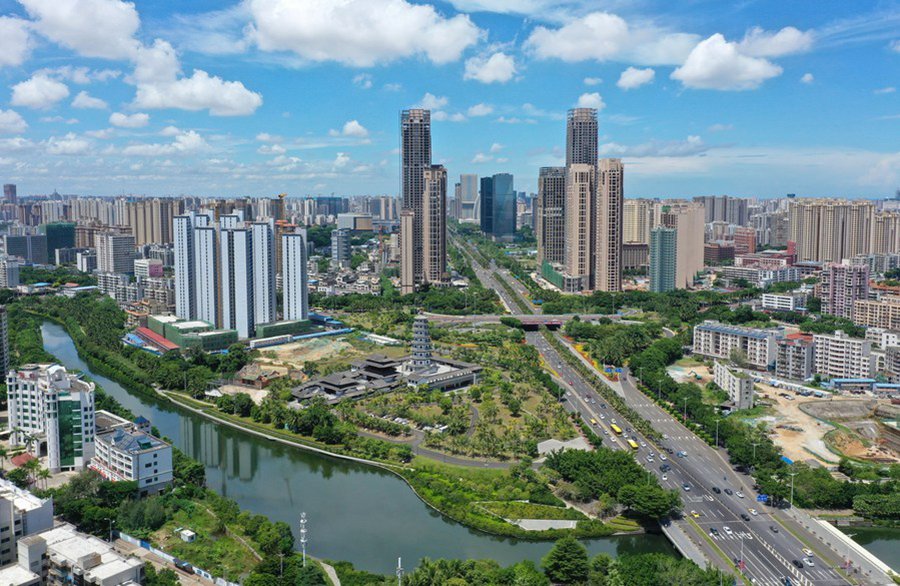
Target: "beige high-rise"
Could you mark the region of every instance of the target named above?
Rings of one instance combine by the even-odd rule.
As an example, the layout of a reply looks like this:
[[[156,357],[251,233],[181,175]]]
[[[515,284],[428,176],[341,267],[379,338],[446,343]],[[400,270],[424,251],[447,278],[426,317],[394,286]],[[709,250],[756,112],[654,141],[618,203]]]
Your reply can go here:
[[[415,292],[415,276],[413,239],[412,235],[414,232],[415,212],[412,210],[403,210],[400,214],[400,230],[399,234],[401,294],[406,295],[411,294]]]
[[[406,261],[411,262],[412,271],[401,272],[401,290],[413,290],[424,282],[423,231],[424,172],[431,167],[431,152],[430,111],[423,109],[410,109],[401,112],[401,134],[400,138],[401,170],[401,187],[402,209],[414,212],[411,224],[404,233],[404,224],[401,220],[401,255],[407,254]]]
[[[874,204],[869,201],[855,201],[828,199],[808,199],[791,202],[789,211],[790,225],[790,239],[797,244],[798,260],[806,261],[837,262],[870,252],[874,211]]]
[[[599,166],[597,195],[595,203],[594,267],[592,289],[602,291],[620,291],[622,274],[623,193],[624,168],[621,159],[600,159]]]
[[[447,172],[442,165],[434,165],[423,172],[424,189],[422,215],[423,235],[423,282],[433,284],[445,283],[449,277],[446,264]]]
[[[536,202],[536,219],[537,259],[539,270],[544,260],[552,263],[563,264],[565,259],[566,189],[566,169],[562,167],[542,167],[539,172],[538,183],[538,196]]]
[[[623,208],[623,242],[649,244],[650,240],[651,218],[651,214],[653,207],[653,201],[644,199],[632,199],[624,201]]]
[[[658,225],[676,230],[676,252],[675,287],[681,289],[693,286],[694,276],[704,268],[704,242],[705,212],[703,204],[675,201],[673,202],[658,202],[654,213],[658,219]]]
[[[128,227],[130,226],[137,246],[153,243],[164,244],[169,244],[173,242],[173,218],[180,213],[180,200],[154,198],[126,203]]]
[[[900,212],[893,211],[875,213],[873,224],[871,248],[871,253],[895,253],[900,252]]]
[[[591,252],[593,247],[592,237],[594,233],[593,201],[596,190],[596,181],[595,166],[588,164],[574,164],[567,167],[566,193],[565,252],[565,270],[568,275],[582,279],[582,289],[588,288],[593,265]]]

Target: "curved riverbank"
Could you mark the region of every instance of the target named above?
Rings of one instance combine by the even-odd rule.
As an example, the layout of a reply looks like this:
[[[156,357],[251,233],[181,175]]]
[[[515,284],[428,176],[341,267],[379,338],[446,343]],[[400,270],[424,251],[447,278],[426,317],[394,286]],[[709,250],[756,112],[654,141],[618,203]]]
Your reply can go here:
[[[126,407],[149,418],[157,428],[187,454],[205,465],[209,488],[237,501],[241,508],[289,523],[296,530],[300,510],[310,517],[310,542],[308,550],[319,558],[351,560],[358,568],[390,574],[399,555],[414,561],[424,557],[493,558],[506,565],[526,559],[539,561],[552,544],[492,536],[466,527],[447,519],[425,504],[391,472],[337,457],[304,451],[248,433],[247,429],[216,424],[165,399],[132,394],[114,381],[94,371],[78,355],[74,344],[61,326],[49,321],[43,325],[44,347],[69,368],[84,370]],[[649,552],[674,553],[664,536],[645,534],[584,540],[591,553],[604,552],[613,555]]]

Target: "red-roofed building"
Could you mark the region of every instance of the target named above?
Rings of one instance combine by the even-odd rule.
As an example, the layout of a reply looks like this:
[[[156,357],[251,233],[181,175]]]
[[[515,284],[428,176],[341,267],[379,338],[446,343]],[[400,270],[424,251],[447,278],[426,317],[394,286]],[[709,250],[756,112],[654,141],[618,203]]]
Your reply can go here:
[[[36,459],[32,454],[27,452],[24,452],[15,456],[10,459],[11,462],[16,468],[21,467],[28,463],[30,461]]]
[[[145,343],[158,349],[163,353],[179,349],[178,345],[170,341],[149,329],[145,327],[138,327],[133,333]]]

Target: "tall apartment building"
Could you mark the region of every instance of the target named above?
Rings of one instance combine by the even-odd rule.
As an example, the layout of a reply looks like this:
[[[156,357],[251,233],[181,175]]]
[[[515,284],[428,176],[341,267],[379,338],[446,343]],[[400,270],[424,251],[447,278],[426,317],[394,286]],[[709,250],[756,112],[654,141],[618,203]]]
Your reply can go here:
[[[593,200],[596,189],[596,166],[589,164],[573,164],[567,166],[566,194],[565,251],[565,273],[571,278],[580,280],[580,290],[590,288],[591,272],[593,268],[592,247],[592,237],[595,233],[594,228]]]
[[[544,261],[560,265],[564,264],[565,250],[565,235],[566,171],[565,167],[542,167],[539,172],[536,218],[537,258],[539,268]]]
[[[84,381],[77,375],[68,373],[64,367],[58,364],[30,364],[8,372],[6,380],[8,393],[10,437],[10,446],[24,446],[36,456],[46,451],[48,468],[53,472],[64,470],[79,470],[85,467],[94,453],[95,420],[94,405],[94,383]]]
[[[194,249],[193,289],[194,297],[194,319],[202,320],[217,327],[222,323],[220,302],[219,259],[218,232],[215,227],[207,225],[194,227],[193,241]]]
[[[900,249],[900,211],[884,211],[875,213],[873,220],[872,239],[870,252],[877,254],[884,254],[897,253]]]
[[[97,267],[99,272],[120,273],[132,273],[134,267],[133,263],[135,255],[135,236],[109,233],[95,235],[95,247],[97,255]]]
[[[693,332],[693,353],[699,355],[722,359],[732,359],[735,352],[743,353],[746,358],[748,364],[757,369],[766,369],[776,361],[776,333],[772,330],[767,330],[726,325],[715,321],[707,320],[695,326]]]
[[[857,300],[864,300],[868,298],[869,282],[869,266],[834,264],[830,264],[821,273],[820,287],[823,312],[829,314],[852,319],[854,304]]]
[[[331,267],[337,269],[350,268],[351,254],[350,230],[344,229],[334,229],[331,234]]]
[[[3,235],[5,255],[21,258],[27,263],[40,264],[47,264],[49,260],[46,235],[28,234],[24,235]]]
[[[607,159],[599,161],[598,194],[595,205],[595,215],[594,264],[592,289],[602,291],[620,291],[622,283],[623,202],[623,191],[624,169],[621,159]]]
[[[581,164],[591,165],[596,167],[598,163],[598,129],[597,110],[592,108],[576,108],[568,111],[567,118],[566,161],[566,166]]]
[[[194,228],[207,225],[209,217],[191,212],[190,214],[176,216],[173,221],[174,259],[174,271],[176,291],[176,315],[187,320],[196,319],[196,296],[194,288],[195,282],[195,259]]]
[[[14,288],[19,286],[19,265],[18,261],[7,256],[0,256],[0,288]]]
[[[703,270],[704,236],[704,210],[701,204],[682,202],[659,202],[654,211],[655,221],[654,225],[674,229],[676,233],[675,260],[675,289],[688,288],[692,286],[696,274]],[[651,267],[653,262],[651,253]]]
[[[485,234],[492,234],[494,229],[493,226],[494,201],[493,192],[493,177],[483,177],[480,179],[479,206],[479,224],[481,232]]]
[[[272,222],[254,222],[249,224],[252,242],[253,270],[253,301],[254,319],[256,324],[263,324],[277,321],[276,302],[276,273],[275,240],[274,227]]]
[[[239,338],[251,338],[255,333],[256,323],[254,280],[255,258],[251,231],[245,228],[233,228],[220,231],[222,324],[224,328],[237,330]]]
[[[400,139],[401,169],[401,194],[403,211],[412,211],[411,222],[401,222],[400,230],[401,248],[401,266],[408,264],[410,269],[406,271],[401,270],[401,292],[410,294],[419,286],[425,283],[423,250],[425,238],[424,231],[424,217],[425,171],[431,168],[431,112],[422,108],[401,111],[401,134]]]
[[[442,283],[448,281],[446,239],[447,199],[447,171],[442,165],[434,165],[423,172],[424,182],[424,191],[422,211],[423,235],[423,282],[428,283]]]
[[[790,228],[790,240],[796,243],[799,261],[841,262],[856,255],[870,252],[874,211],[874,203],[862,200],[804,199],[792,201],[789,208]]]
[[[654,202],[650,200],[642,199],[630,199],[623,202],[623,242],[649,244],[650,240],[651,221]]]
[[[401,291],[401,295],[407,295],[415,292],[416,269],[414,260],[416,256],[416,250],[413,239],[409,235],[414,234],[416,213],[411,209],[400,211],[400,231],[399,236]],[[404,233],[408,237],[403,237]]]
[[[40,498],[28,491],[17,487],[7,479],[0,479],[0,566],[5,566],[15,561],[18,541],[30,535],[49,529],[53,527],[53,503],[52,498]],[[3,578],[2,570],[0,570],[0,583],[4,583]]]
[[[308,301],[307,248],[305,233],[288,233],[281,236],[282,264],[283,269],[282,276],[283,316],[284,320],[305,320],[309,318]]]
[[[885,295],[878,300],[859,299],[854,302],[852,316],[854,323],[871,328],[882,328],[886,330],[900,330],[900,296]]]
[[[4,194],[4,202],[6,203],[17,204],[17,188],[15,184],[4,184],[3,188]]]
[[[751,254],[756,252],[756,232],[754,228],[738,226],[734,230],[733,238],[734,240],[734,254]]]
[[[703,205],[704,211],[704,223],[723,222],[739,226],[744,226],[748,224],[749,220],[749,202],[747,199],[734,197],[726,195],[721,195],[717,196],[702,196],[694,197],[693,201]]]
[[[675,290],[676,286],[677,233],[673,228],[658,227],[651,230],[649,253],[650,291],[657,293]]]
[[[127,214],[127,222],[138,246],[154,243],[161,244],[173,243],[173,225],[174,217],[180,213],[180,200],[155,198],[129,202],[126,204]]]
[[[75,224],[68,222],[54,222],[56,223],[45,224],[40,227],[41,232],[47,236],[47,248],[48,262],[56,263],[56,251],[60,249],[73,248],[75,244]]]
[[[815,372],[825,377],[832,378],[871,378],[874,368],[874,360],[871,350],[871,341],[864,339],[852,338],[844,332],[839,330],[832,335],[826,334],[817,334],[813,336],[815,357]]]
[[[4,305],[0,305],[0,368],[3,368],[2,372],[8,372],[10,361],[10,356],[8,330],[8,316],[6,308]]]

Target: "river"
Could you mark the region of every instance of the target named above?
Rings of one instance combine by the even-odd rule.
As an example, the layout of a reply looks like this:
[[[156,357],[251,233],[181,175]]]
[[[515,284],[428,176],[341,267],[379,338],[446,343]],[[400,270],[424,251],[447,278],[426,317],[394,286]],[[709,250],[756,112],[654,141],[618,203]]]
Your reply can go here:
[[[290,524],[297,536],[300,512],[307,512],[308,552],[316,557],[351,561],[357,568],[389,574],[395,570],[397,557],[403,557],[405,566],[413,566],[422,558],[489,558],[506,565],[527,559],[539,562],[552,545],[546,542],[530,542],[490,536],[448,520],[424,504],[401,479],[383,470],[280,445],[212,422],[194,414],[154,400],[129,394],[120,384],[92,372],[78,356],[74,344],[61,326],[47,321],[42,326],[44,348],[68,368],[86,371],[104,390],[132,412],[145,417],[184,452],[204,464],[208,487],[233,499],[244,509]],[[585,544],[591,553],[605,552],[614,555],[651,552],[675,553],[665,536],[651,534],[586,540]]]

